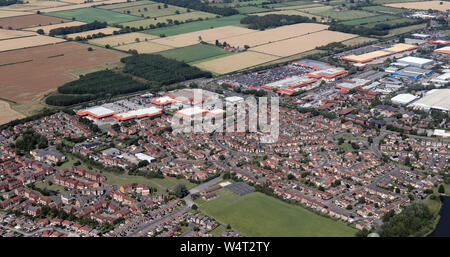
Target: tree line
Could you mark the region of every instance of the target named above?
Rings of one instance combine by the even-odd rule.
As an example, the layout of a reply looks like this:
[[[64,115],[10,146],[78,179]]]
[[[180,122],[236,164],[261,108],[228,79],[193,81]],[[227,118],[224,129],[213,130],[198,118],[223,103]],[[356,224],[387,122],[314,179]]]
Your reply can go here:
[[[270,14],[262,16],[253,15],[247,16],[241,19],[240,23],[249,25],[248,28],[261,30],[269,28],[273,28],[281,26],[295,24],[299,23],[310,22],[311,20],[307,17],[295,15],[286,15]]]
[[[93,30],[98,29],[106,28],[108,23],[104,22],[94,21],[94,22],[77,26],[63,27],[52,29],[49,31],[49,35],[52,36],[60,35],[64,35],[76,33]]]
[[[177,6],[200,11],[212,13],[224,16],[229,16],[239,14],[239,13],[240,12],[233,8],[229,7],[222,7],[212,6],[205,3],[200,0],[155,0],[155,2],[158,2]]]
[[[23,2],[24,1],[16,0],[0,0],[0,6],[7,6],[15,4],[22,4]]]
[[[159,91],[161,86],[203,77],[212,77],[211,73],[199,69],[199,68],[191,66],[183,62],[167,58],[160,55],[150,54],[140,54],[127,57],[121,59],[121,62],[125,64],[124,73],[128,73],[145,79],[156,83],[156,87],[150,87],[151,91]]]

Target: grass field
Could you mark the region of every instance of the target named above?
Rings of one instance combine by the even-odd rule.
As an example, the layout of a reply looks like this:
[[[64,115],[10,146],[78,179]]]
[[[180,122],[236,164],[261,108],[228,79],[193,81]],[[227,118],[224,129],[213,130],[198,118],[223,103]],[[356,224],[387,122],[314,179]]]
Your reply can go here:
[[[122,45],[146,41],[153,39],[158,38],[157,36],[136,32],[133,33],[128,33],[117,35],[106,37],[89,40],[88,43],[100,46],[104,46],[108,44],[112,47]]]
[[[405,10],[403,9],[390,7],[384,6],[368,6],[366,7],[362,7],[363,10],[374,12],[377,12],[397,14],[405,12]]]
[[[142,42],[124,45],[115,47],[115,49],[118,49],[124,51],[135,50],[139,53],[148,53],[146,54],[152,53],[159,52],[171,49],[173,48],[170,46],[160,44],[152,42],[148,41],[150,42]]]
[[[384,38],[391,37],[399,35],[413,31],[425,28],[428,25],[425,23],[421,24],[420,24],[403,27],[390,30],[388,35],[382,37]]]
[[[126,26],[138,28],[143,27],[143,29],[148,29],[151,24],[155,25],[159,23],[164,23],[169,24],[171,19],[173,23],[174,22],[177,21],[181,22],[185,22],[188,21],[193,22],[197,21],[199,19],[213,19],[217,17],[217,15],[215,14],[208,13],[204,12],[200,12],[198,11],[199,12],[180,13],[182,14],[174,15],[163,16],[156,18],[152,18],[134,21],[129,22],[121,23],[121,25]]]
[[[367,25],[371,25],[371,24],[383,22],[384,23],[388,23],[393,20],[399,19],[400,17],[389,15],[378,15],[380,16],[376,16],[365,18],[350,20],[341,22],[342,24],[349,25],[363,25],[361,26]]]
[[[277,199],[270,197],[258,192],[253,192],[242,197],[225,189],[218,191],[219,197],[213,200],[206,202],[199,206],[200,210],[213,217],[224,224],[230,224],[232,227],[246,236],[271,236],[278,237],[285,236],[289,237],[302,236],[352,237],[356,231],[349,226],[313,213],[301,207],[288,204]]]
[[[226,51],[221,48],[215,46],[202,44],[198,44],[194,45],[160,52],[156,53],[162,55],[165,57],[174,59],[188,63],[208,58],[220,56],[225,56],[231,53]]]
[[[99,6],[97,8],[105,9],[108,10],[122,8],[130,7],[135,6],[147,5],[150,4],[155,3],[157,2],[147,1],[149,0],[144,0],[142,1],[128,2],[111,4],[107,5]]]
[[[24,118],[25,116],[20,113],[17,112],[12,109],[11,108],[10,104],[6,101],[0,100],[0,125],[7,123],[13,120]]]
[[[264,8],[253,6],[245,6],[247,7],[242,7],[236,8],[239,12],[241,14],[249,14],[261,12],[265,12],[269,10],[270,9]]]
[[[95,21],[95,20],[103,22],[107,22],[109,24],[114,24],[127,22],[142,19],[142,18],[125,14],[113,12],[112,11],[96,8],[79,8],[81,9],[76,9],[47,13],[46,15],[68,19],[70,20],[74,18],[78,21],[91,22]]]
[[[347,46],[352,46],[362,44],[364,43],[376,41],[376,39],[365,37],[360,36],[358,37],[347,40],[340,42]]]
[[[159,36],[160,35],[170,36],[203,30],[213,28],[234,25],[239,25],[241,19],[245,16],[241,15],[232,15],[234,16],[223,17],[219,18],[193,22],[183,24],[175,26],[171,26],[163,28],[160,28],[143,31],[145,33]]]
[[[112,11],[125,14],[130,14],[136,16],[147,17],[151,17],[151,18],[164,16],[173,15],[177,13],[175,12],[182,13],[188,12],[187,11],[187,9],[176,6],[170,5],[166,8],[163,7],[163,4],[159,3],[149,3],[151,4],[137,5],[133,6],[114,9],[109,9]]]
[[[330,10],[326,10],[328,11],[312,13],[323,17],[328,17],[328,16],[339,21],[340,20],[351,20],[360,18],[364,18],[369,17],[377,15],[376,14],[369,12],[358,10],[338,11]],[[304,9],[302,10],[308,12],[309,9]]]

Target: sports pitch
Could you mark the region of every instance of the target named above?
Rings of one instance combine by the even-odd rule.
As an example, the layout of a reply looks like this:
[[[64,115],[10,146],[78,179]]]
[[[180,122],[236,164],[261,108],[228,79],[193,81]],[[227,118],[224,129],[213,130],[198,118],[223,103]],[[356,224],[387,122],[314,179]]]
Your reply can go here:
[[[254,192],[243,196],[240,196],[226,189],[218,191],[219,197],[213,200],[204,203],[199,206],[200,210],[213,217],[224,224],[230,224],[233,228],[247,236],[272,236],[277,237],[286,236],[290,237],[301,236],[318,237],[322,236],[333,237],[349,237],[354,236],[356,230],[344,224],[334,220],[320,216],[304,208],[286,203],[258,192]]]
[[[200,44],[174,49],[168,50],[161,52],[156,53],[168,58],[174,59],[188,63],[208,58],[219,56],[224,56],[232,54],[218,47],[210,45]]]

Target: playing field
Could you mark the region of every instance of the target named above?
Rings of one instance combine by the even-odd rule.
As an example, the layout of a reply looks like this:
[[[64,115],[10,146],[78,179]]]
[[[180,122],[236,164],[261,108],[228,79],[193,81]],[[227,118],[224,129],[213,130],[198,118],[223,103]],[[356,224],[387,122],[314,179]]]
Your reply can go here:
[[[115,49],[124,50],[122,51],[136,50],[139,54],[146,53],[153,53],[167,50],[173,48],[170,46],[164,45],[156,43],[150,41],[146,42],[142,42],[130,44],[114,47]]]
[[[289,56],[311,50],[319,46],[326,45],[333,42],[338,42],[350,39],[350,38],[357,37],[357,35],[349,34],[340,32],[332,31],[325,30],[303,36],[293,38],[280,41],[251,48],[254,51],[277,56],[284,57]]]
[[[195,45],[173,49],[157,53],[165,57],[188,63],[218,56],[226,55],[231,54],[221,48],[215,46],[202,44],[197,44]]]
[[[251,67],[268,62],[273,60],[278,59],[278,57],[261,53],[258,53],[250,51],[246,51],[244,52],[235,54],[202,62],[193,65],[202,69],[210,71],[217,74],[224,74],[244,69]]]
[[[5,52],[0,53],[0,87],[1,97],[19,103],[26,103],[41,97],[46,93],[76,78],[71,72],[82,69],[116,63],[122,58],[129,55],[117,51],[91,46],[94,51],[88,51],[88,45],[74,42],[64,42],[59,44],[36,47]]]
[[[69,21],[71,22],[60,23],[51,25],[39,26],[28,28],[24,30],[36,31],[40,29],[42,29],[43,30],[45,34],[47,34],[51,31],[50,30],[63,27],[79,26],[87,23],[83,22],[75,21]]]
[[[253,34],[257,31],[235,26],[226,26],[217,28],[209,29],[193,32],[167,37],[162,38],[154,40],[154,42],[175,47],[182,47],[197,44],[201,41],[210,42],[215,42],[215,40],[219,40],[227,38],[231,38],[238,35],[249,34]]]
[[[246,236],[263,237],[273,236],[274,237],[349,237],[354,236],[356,230],[344,224],[318,215],[298,206],[291,205],[258,192],[254,192],[243,196],[240,196],[226,189],[222,189],[218,198],[204,203],[200,205],[200,210],[211,216],[224,224],[230,224],[230,226]]]
[[[66,41],[63,39],[40,35],[34,35],[36,36],[32,36],[2,40],[0,46],[0,52],[13,50],[31,47],[46,45],[58,43]]]
[[[79,21],[90,22],[98,21],[105,22],[109,24],[114,24],[138,20],[142,19],[142,18],[125,14],[118,13],[107,10],[96,8],[82,8],[78,9],[75,9],[48,13],[46,14],[55,17],[59,17],[71,20],[74,18]]]
[[[142,26],[143,29],[149,29],[151,24],[155,25],[159,23],[164,23],[169,24],[171,19],[172,22],[178,21],[181,22],[190,21],[194,21],[200,19],[211,19],[216,18],[217,15],[204,12],[198,12],[191,12],[174,15],[163,16],[156,18],[148,18],[140,20],[129,22],[122,23],[119,25],[132,27],[136,28],[140,28]]]
[[[9,103],[5,101],[0,100],[0,125],[7,123],[13,120],[24,118],[25,116],[11,109]]]
[[[428,9],[443,11],[450,10],[450,2],[446,1],[426,1],[422,2],[416,2],[400,3],[386,4],[386,6],[398,8],[418,9],[419,10],[430,10]]]
[[[256,31],[252,33],[247,33],[242,35],[225,37],[219,40],[221,43],[225,42],[234,47],[243,47],[246,45],[253,47],[280,41],[287,39],[304,35],[324,30],[329,27],[326,25],[311,23],[299,23],[301,24],[296,24],[279,27],[262,31]]]
[[[163,28],[151,29],[142,32],[146,33],[159,36],[161,35],[170,36],[187,33],[214,28],[233,25],[239,25],[241,19],[245,16],[241,15],[232,15],[234,16],[223,17],[219,18],[193,22],[183,24],[175,26],[171,26]]]
[[[17,38],[30,36],[34,36],[37,34],[33,32],[23,31],[14,30],[0,29],[0,40]]]
[[[112,35],[115,31],[119,31],[120,30],[119,28],[111,27],[107,27],[105,28],[99,29],[82,32],[70,34],[67,35],[68,38],[75,39],[78,37],[82,38],[86,38],[89,36],[93,36],[91,35],[102,33],[106,35]]]
[[[50,24],[54,24],[63,22],[67,22],[68,20],[60,18],[41,15],[35,14],[31,14],[33,15],[18,16],[5,18],[1,18],[0,21],[0,26],[6,29],[10,28],[15,29],[27,28],[28,27],[46,25]]]
[[[141,33],[136,32],[132,33],[129,33],[117,35],[106,37],[95,39],[89,40],[88,43],[101,46],[104,46],[108,44],[112,47],[128,44],[146,41],[158,38],[157,36]]]

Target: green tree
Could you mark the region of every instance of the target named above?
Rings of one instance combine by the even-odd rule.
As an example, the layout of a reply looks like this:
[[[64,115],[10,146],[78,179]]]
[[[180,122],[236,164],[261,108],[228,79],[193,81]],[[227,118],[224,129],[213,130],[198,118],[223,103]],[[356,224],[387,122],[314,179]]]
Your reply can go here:
[[[177,197],[182,198],[188,194],[188,191],[185,184],[179,183],[181,184],[177,184],[174,189],[174,193]]]

